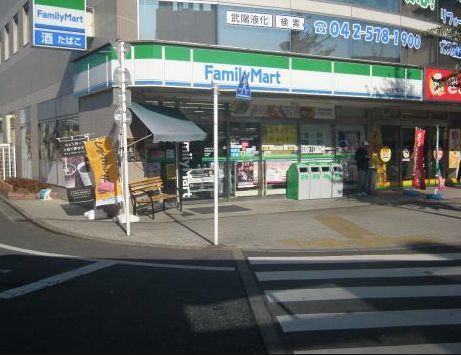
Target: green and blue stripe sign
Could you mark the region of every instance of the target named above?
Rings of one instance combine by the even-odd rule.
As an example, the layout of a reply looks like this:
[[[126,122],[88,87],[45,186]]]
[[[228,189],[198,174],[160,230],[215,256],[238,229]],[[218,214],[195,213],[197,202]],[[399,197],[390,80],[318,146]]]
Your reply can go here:
[[[210,89],[212,81],[219,84],[221,90],[235,90],[245,72],[252,92],[275,92],[313,95],[414,100],[422,100],[423,70],[416,68],[408,68],[401,66],[368,64],[322,59],[316,59],[273,54],[250,53],[230,50],[186,47],[151,43],[133,44],[126,62],[132,76],[134,86],[181,87],[195,89]],[[116,59],[96,53],[77,62],[77,77],[75,91],[76,95],[84,95],[105,86],[110,87],[112,80],[112,68],[116,66]],[[104,82],[95,82],[96,77],[105,78]]]
[[[78,50],[87,50],[86,35],[86,0],[33,0],[33,45],[40,47],[58,48]]]

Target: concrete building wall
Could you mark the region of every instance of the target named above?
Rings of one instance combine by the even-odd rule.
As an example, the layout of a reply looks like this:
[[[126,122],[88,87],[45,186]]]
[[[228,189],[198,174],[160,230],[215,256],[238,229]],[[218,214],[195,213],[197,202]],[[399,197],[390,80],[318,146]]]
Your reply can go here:
[[[106,91],[80,98],[80,131],[83,133],[88,133],[92,134],[91,137],[106,136],[110,136],[115,137],[117,134],[117,127],[114,122],[113,118],[114,106],[112,105],[113,99],[112,90],[106,90]]]

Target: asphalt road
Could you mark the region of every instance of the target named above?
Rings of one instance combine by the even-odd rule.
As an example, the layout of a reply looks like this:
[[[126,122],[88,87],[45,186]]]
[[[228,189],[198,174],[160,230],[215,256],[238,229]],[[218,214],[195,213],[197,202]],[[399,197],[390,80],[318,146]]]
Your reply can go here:
[[[187,250],[129,247],[55,235],[36,227],[0,201],[0,353],[161,353],[181,352],[220,353],[266,353],[260,333],[250,308],[238,269],[231,251],[218,251],[213,249]]]

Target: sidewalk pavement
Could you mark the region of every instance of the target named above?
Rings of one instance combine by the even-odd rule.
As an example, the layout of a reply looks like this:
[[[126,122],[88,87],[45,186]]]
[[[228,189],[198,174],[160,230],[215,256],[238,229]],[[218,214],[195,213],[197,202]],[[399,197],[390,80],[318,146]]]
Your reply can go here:
[[[414,248],[432,245],[455,245],[461,240],[461,186],[447,187],[441,200],[428,199],[426,195],[434,193],[433,188],[413,194],[404,194],[401,190],[381,191],[369,196],[346,195],[342,198],[292,201],[283,196],[249,199],[236,199],[219,202],[219,247],[247,250],[276,251],[364,250],[398,248]],[[29,201],[13,200],[5,201],[31,221],[50,231],[65,235],[115,243],[142,246],[185,248],[196,248],[213,247],[214,234],[213,225],[213,202],[185,203],[181,212],[173,208],[157,212],[153,221],[150,215],[141,216],[140,222],[131,224],[131,236],[126,236],[124,229],[98,210],[95,221],[90,221],[83,218],[84,209],[78,205],[72,205],[63,200],[54,199],[46,201]]]

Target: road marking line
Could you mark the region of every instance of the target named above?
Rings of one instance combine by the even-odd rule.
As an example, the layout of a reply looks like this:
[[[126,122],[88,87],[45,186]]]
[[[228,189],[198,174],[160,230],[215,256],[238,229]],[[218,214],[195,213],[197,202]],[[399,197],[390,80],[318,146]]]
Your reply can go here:
[[[390,298],[408,298],[431,297],[442,297],[461,296],[461,285],[439,285],[395,286],[359,287],[346,287],[342,288],[338,287],[326,288],[309,288],[299,289],[277,290],[266,290],[265,292],[269,302],[290,302],[313,301],[325,301],[334,300],[357,299]]]
[[[0,298],[6,299],[10,299],[43,289],[44,288],[54,286],[70,280],[77,277],[89,274],[98,270],[112,266],[116,264],[116,262],[110,261],[101,261],[88,265],[50,277],[19,287],[5,291],[0,293]]]
[[[430,309],[428,310],[381,311],[371,312],[341,313],[297,314],[277,316],[277,319],[284,332],[315,331],[353,329],[412,326],[421,326],[442,325],[461,324],[461,309]]]
[[[27,249],[20,248],[0,243],[0,249],[10,250],[13,251],[40,256],[60,258],[70,258],[84,261],[97,262],[104,260],[112,262],[119,264],[136,266],[153,267],[159,268],[180,269],[191,270],[214,271],[222,271],[231,272],[235,271],[235,267],[224,267],[202,266],[179,264],[157,263],[138,262],[134,261],[129,261],[106,259],[102,259],[86,258],[77,256],[58,254],[43,252]]]
[[[8,250],[29,254],[40,256],[50,257],[67,258],[73,258],[84,259],[77,256],[58,254],[43,252],[27,249],[20,248],[0,243],[0,248],[3,249]]]
[[[352,278],[356,279],[363,278],[386,278],[409,277],[447,276],[452,276],[461,275],[461,267],[428,267],[426,268],[422,267],[420,268],[400,268],[378,269],[347,269],[304,271],[299,270],[289,271],[279,271],[257,272],[255,273],[259,281],[303,280],[336,279],[341,279]]]
[[[166,264],[158,263],[137,262],[131,261],[117,261],[118,263],[123,265],[138,266],[150,267],[159,268],[182,269],[191,270],[214,271],[228,271],[230,272],[235,271],[235,267],[228,267],[200,266],[192,265],[176,264],[172,264],[164,263]]]
[[[440,343],[438,344],[426,344],[408,345],[388,346],[353,348],[345,348],[323,349],[301,350],[294,351],[294,354],[457,354],[461,353],[461,343]]]
[[[4,274],[13,271],[10,269],[0,269],[0,273],[4,273]]]
[[[447,253],[443,254],[411,254],[375,255],[351,255],[329,256],[296,256],[274,257],[249,257],[248,259],[252,265],[277,264],[283,263],[284,264],[311,263],[332,263],[347,262],[351,261],[356,262],[368,262],[391,261],[436,261],[457,260],[461,260],[461,253]]]

